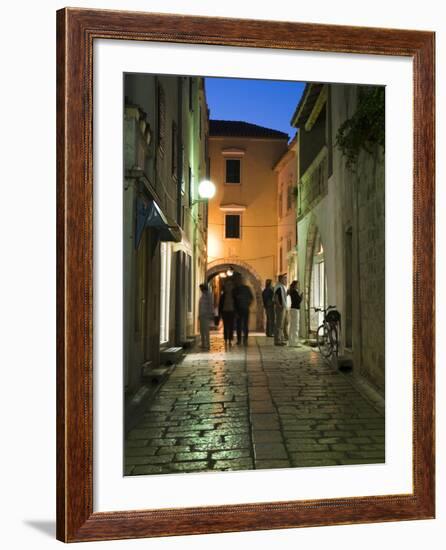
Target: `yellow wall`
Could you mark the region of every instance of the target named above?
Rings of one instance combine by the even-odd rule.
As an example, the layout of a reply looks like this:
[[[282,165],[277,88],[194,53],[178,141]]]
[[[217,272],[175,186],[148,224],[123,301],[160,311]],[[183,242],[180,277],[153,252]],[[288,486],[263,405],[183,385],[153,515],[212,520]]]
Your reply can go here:
[[[296,234],[297,230],[296,211],[297,198],[294,192],[291,192],[291,204],[288,203],[288,196],[289,188],[295,189],[297,185],[298,162],[297,151],[297,135],[289,147],[287,152],[276,166],[278,191],[277,200],[278,235],[277,248],[277,275],[283,273],[287,273],[288,279],[288,283],[297,278],[297,263]],[[290,242],[291,247],[288,251],[288,239]],[[280,263],[280,255],[283,259]]]
[[[210,175],[217,188],[216,196],[209,202],[208,252],[208,264],[219,259],[226,260],[241,261],[249,265],[259,276],[263,285],[265,278],[274,279],[276,272],[277,238],[277,174],[273,171],[273,167],[286,150],[287,145],[285,139],[267,139],[216,137],[209,138],[210,161]],[[224,229],[225,213],[239,213],[222,211],[221,206],[235,204],[247,207],[241,214],[241,239],[225,239]],[[225,158],[236,158],[230,155],[224,156],[223,151],[231,148],[244,151],[241,168],[241,184],[225,184]]]

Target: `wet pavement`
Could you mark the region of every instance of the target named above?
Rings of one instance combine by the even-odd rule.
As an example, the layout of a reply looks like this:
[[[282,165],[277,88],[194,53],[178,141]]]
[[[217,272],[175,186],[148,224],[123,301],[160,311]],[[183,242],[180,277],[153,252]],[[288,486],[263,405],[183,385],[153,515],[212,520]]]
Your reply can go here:
[[[211,351],[194,350],[174,369],[138,425],[128,434],[125,451],[125,475],[160,474],[212,470],[238,470],[319,466],[384,462],[384,415],[358,391],[350,376],[341,373],[323,361],[318,351],[308,347],[294,348],[273,346],[273,339],[258,335],[251,336],[248,347],[234,345],[226,351],[222,338],[214,334],[211,338]]]

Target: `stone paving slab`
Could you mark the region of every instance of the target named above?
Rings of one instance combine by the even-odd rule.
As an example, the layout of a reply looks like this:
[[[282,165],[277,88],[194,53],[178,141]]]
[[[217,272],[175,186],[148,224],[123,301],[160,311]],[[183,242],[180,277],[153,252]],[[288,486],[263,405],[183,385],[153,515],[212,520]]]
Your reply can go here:
[[[172,372],[139,423],[126,437],[124,475],[154,475],[186,472],[242,470],[380,463],[385,461],[385,427],[383,414],[361,395],[345,375],[335,370],[324,362],[317,351],[308,347],[293,348],[273,346],[272,339],[261,336],[252,336],[247,347],[235,346],[225,351],[221,336],[212,335],[211,352],[192,350]]]

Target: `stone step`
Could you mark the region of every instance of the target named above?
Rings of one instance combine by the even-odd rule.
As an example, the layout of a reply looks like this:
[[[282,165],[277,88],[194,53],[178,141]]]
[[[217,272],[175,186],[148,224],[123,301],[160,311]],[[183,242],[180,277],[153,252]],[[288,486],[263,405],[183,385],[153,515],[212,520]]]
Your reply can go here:
[[[170,365],[178,363],[182,359],[184,352],[182,347],[171,347],[164,349],[160,350],[160,363],[164,365]]]
[[[188,337],[183,343],[182,341],[182,345],[183,349],[190,349],[194,346],[196,341],[196,337]]]
[[[169,372],[169,368],[165,367],[152,368],[150,367],[143,367],[143,377],[144,381],[149,382],[153,384],[158,384],[164,381],[167,376]]]

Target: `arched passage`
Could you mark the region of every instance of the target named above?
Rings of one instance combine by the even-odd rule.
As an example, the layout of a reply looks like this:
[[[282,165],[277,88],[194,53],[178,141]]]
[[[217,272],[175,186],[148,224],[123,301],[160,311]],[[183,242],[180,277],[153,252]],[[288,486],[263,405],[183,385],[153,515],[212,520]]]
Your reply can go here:
[[[305,310],[303,332],[307,337],[316,331],[318,326],[322,323],[323,317],[323,313],[315,313],[314,308],[322,308],[326,307],[327,284],[326,278],[325,267],[324,248],[319,230],[313,216],[308,229],[305,253],[304,288],[304,300]]]
[[[254,296],[254,303],[251,307],[251,314],[250,329],[261,332],[264,332],[264,317],[262,295],[262,283],[259,276],[250,265],[239,261],[220,259],[209,264],[206,276],[207,281],[210,282],[213,278],[222,273],[226,273],[231,267],[236,272],[240,273],[252,291]]]

